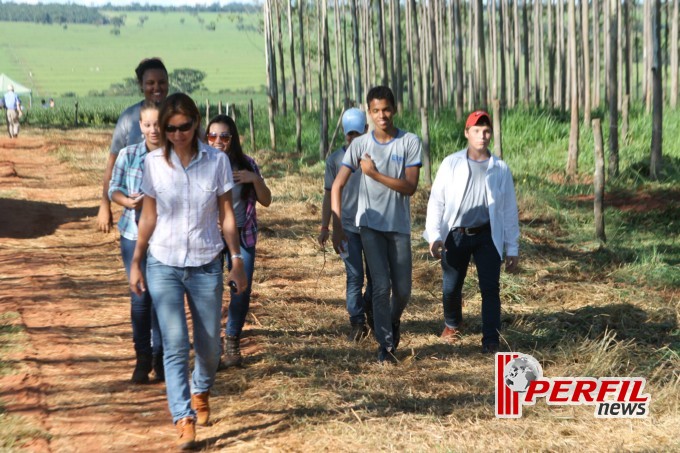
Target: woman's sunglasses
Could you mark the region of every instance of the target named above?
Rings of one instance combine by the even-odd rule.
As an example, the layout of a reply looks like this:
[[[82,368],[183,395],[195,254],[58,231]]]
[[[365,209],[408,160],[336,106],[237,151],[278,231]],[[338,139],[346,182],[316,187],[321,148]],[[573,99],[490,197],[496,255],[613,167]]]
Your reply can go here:
[[[193,125],[193,121],[192,121],[185,123],[178,126],[168,124],[164,130],[168,133],[173,133],[178,131],[182,132],[186,132],[190,130],[191,129]]]
[[[228,132],[224,132],[219,134],[215,133],[208,133],[207,136],[208,141],[211,142],[216,141],[218,137],[224,142],[231,138],[231,134],[227,133]]]

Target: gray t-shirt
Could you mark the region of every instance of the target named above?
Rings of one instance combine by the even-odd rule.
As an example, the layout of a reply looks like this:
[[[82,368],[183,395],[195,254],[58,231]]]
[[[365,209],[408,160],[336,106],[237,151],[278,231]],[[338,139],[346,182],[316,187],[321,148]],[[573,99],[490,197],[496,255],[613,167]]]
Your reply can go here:
[[[469,170],[469,174],[464,195],[454,223],[454,227],[478,227],[486,224],[490,222],[488,202],[486,195],[486,174],[489,163],[489,159],[482,161],[476,161],[468,158],[467,162]]]
[[[410,196],[404,195],[362,174],[359,182],[358,203],[355,224],[359,227],[367,227],[378,231],[410,234],[411,229],[410,208]],[[354,139],[346,153],[342,163],[350,168],[353,172],[360,168],[360,159],[366,154],[370,155],[380,173],[393,178],[405,179],[407,167],[421,167],[421,154],[422,148],[420,139],[414,134],[399,130],[397,136],[389,142],[383,144],[376,141],[372,132]]]
[[[355,224],[355,220],[357,208],[358,189],[361,176],[361,168],[352,173],[343,190],[342,197],[342,225],[344,230],[351,232],[358,233],[359,231]],[[334,181],[341,167],[346,151],[346,147],[344,146],[335,151],[327,157],[325,170],[324,185],[325,190],[331,191]]]
[[[110,153],[117,155],[119,151],[127,146],[141,142],[144,138],[140,126],[140,111],[143,101],[129,107],[121,113],[119,117],[113,133],[112,141],[110,149]]]

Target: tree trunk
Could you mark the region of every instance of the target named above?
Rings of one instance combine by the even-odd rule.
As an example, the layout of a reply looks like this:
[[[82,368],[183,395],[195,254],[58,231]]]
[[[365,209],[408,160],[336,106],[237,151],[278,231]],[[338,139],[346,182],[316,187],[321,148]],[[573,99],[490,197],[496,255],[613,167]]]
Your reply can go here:
[[[253,102],[250,98],[248,106],[249,128],[251,144],[251,149],[254,154],[256,150],[255,131],[254,120],[254,111]]]
[[[455,107],[456,113],[456,118],[460,120],[463,116],[464,102],[464,72],[463,59],[462,34],[461,21],[460,0],[451,0],[454,4],[455,41],[456,79],[456,84],[457,88],[456,93],[456,103]]]
[[[418,106],[422,106],[424,105],[423,70],[421,63],[420,47],[421,48],[418,18],[418,11],[416,3],[416,0],[409,0],[410,8],[412,35],[415,40],[413,47],[413,60],[415,64],[415,81],[416,91],[418,95]]]
[[[610,178],[616,177],[619,172],[618,126],[618,102],[617,97],[618,53],[618,48],[617,44],[618,32],[617,4],[619,0],[608,0],[610,3],[609,11],[610,15],[608,19],[610,23],[609,30],[609,50],[610,54],[608,58],[610,66],[610,70],[608,76],[609,112],[610,132],[609,141],[610,145],[609,150],[609,154],[608,171]]]
[[[530,93],[531,89],[530,78],[529,41],[529,31],[527,5],[528,0],[524,0],[522,11],[522,20],[524,33],[522,37],[522,49],[524,56],[524,102],[525,106],[528,106],[530,101]],[[481,0],[477,1],[481,3]]]
[[[578,91],[577,68],[576,41],[575,1],[576,0],[568,0],[568,39],[570,75],[571,121],[567,168],[567,177],[571,179],[575,177],[578,171],[579,137],[579,114]]]
[[[661,177],[662,159],[662,130],[663,112],[662,71],[663,67],[662,62],[661,39],[661,4],[660,0],[654,0],[651,10],[652,22],[651,29],[653,42],[652,77],[652,94],[653,98],[652,123],[652,135],[650,155],[650,179],[657,180]]]
[[[320,141],[319,154],[320,160],[324,160],[328,153],[328,119],[329,114],[328,95],[328,66],[327,62],[328,58],[328,54],[327,37],[328,33],[327,14],[327,0],[320,0],[319,7],[319,15],[320,35],[318,40],[319,44],[319,81],[320,103]]]
[[[521,55],[520,38],[519,13],[519,0],[514,0],[513,5],[514,33],[514,58],[513,71],[514,101],[513,105],[519,102],[520,96],[520,59]]]
[[[307,0],[302,1],[298,0],[298,21],[299,29],[300,51],[301,68],[302,72],[301,80],[302,84],[302,106],[307,107],[307,94],[308,90],[307,83],[307,76],[306,72],[307,66],[305,59],[305,45],[304,34],[303,11]]]
[[[600,91],[600,38],[600,13],[599,0],[593,0],[592,7],[592,31],[593,53],[592,84],[592,92],[591,105],[592,109],[597,109],[600,105],[601,96]]]
[[[594,183],[594,219],[596,236],[601,242],[606,242],[604,215],[604,199],[605,183],[604,160],[604,156],[602,132],[601,123],[600,119],[592,119],[592,127],[594,139],[594,158],[595,162]]]
[[[354,67],[354,71],[355,75],[354,80],[354,99],[357,105],[361,105],[363,96],[362,91],[362,73],[361,69],[362,63],[360,56],[359,37],[359,21],[355,19],[358,17],[357,12],[356,0],[351,0],[351,15],[354,20],[352,20],[353,45]]]
[[[439,64],[437,39],[436,22],[436,10],[434,7],[429,9],[430,47],[430,60],[433,77],[433,102],[432,104],[435,112],[438,112],[439,108],[441,105],[441,93],[442,89],[441,78],[441,72]]]
[[[625,83],[624,96],[626,95],[630,96],[631,92],[632,67],[631,60],[631,36],[630,13],[630,0],[624,0],[623,7],[623,25],[625,32],[625,41],[623,53],[623,57],[625,66]]]
[[[422,145],[423,176],[425,184],[429,187],[432,183],[430,152],[430,146],[429,129],[428,112],[426,108],[422,107],[421,110],[421,123]]]
[[[335,100],[336,103],[333,106],[333,110],[339,106],[343,108],[345,103],[343,97],[342,90],[344,82],[343,71],[343,66],[341,56],[341,51],[343,48],[343,44],[341,40],[341,25],[340,20],[341,10],[339,6],[338,0],[334,0],[335,48],[336,65],[335,69],[336,73]]]
[[[547,99],[548,108],[554,108],[555,104],[555,44],[554,40],[555,32],[555,23],[553,9],[552,0],[548,0],[547,6],[548,38],[548,76]]]
[[[508,15],[507,0],[501,0],[500,17],[500,35],[499,39],[500,65],[500,101],[502,110],[508,106],[507,92],[507,79],[506,54],[510,55],[510,49],[508,37],[508,32],[509,28],[508,23]]]
[[[296,120],[296,152],[302,153],[302,142],[301,138],[302,132],[301,106],[300,98],[296,98],[295,101],[295,107],[294,105]]]
[[[493,126],[494,148],[494,152],[498,157],[502,159],[503,155],[502,142],[502,111],[499,99],[494,99],[492,103],[493,109],[492,116],[493,114]]]
[[[268,113],[270,136],[270,143],[272,151],[276,151],[276,140],[275,123],[275,119],[274,102],[273,98],[270,94],[268,97]]]
[[[403,85],[402,52],[402,43],[401,20],[400,0],[395,0],[393,6],[395,13],[395,21],[393,22],[394,38],[394,48],[396,72],[396,91],[398,94],[397,104],[398,110],[401,113],[403,109]]]
[[[541,60],[540,53],[541,43],[543,39],[542,32],[542,13],[541,9],[542,3],[540,0],[534,0],[533,17],[533,48],[534,86],[534,101],[536,106],[541,106],[541,86],[540,82],[541,76]]]
[[[670,42],[671,46],[670,55],[671,83],[669,100],[671,108],[675,109],[678,105],[679,75],[678,77],[679,65],[679,47],[678,42],[680,38],[679,33],[679,8],[680,0],[674,0],[672,16],[671,20],[672,28]]]
[[[582,0],[581,2],[582,22],[582,41],[584,70],[583,73],[585,81],[583,86],[584,92],[584,126],[589,127],[591,124],[591,99],[590,70],[589,33],[589,23],[588,2]],[[598,33],[600,30],[593,30],[593,33]]]
[[[380,72],[381,84],[384,86],[388,86],[388,76],[387,61],[385,45],[384,18],[383,0],[377,0],[378,10],[377,26],[378,30],[379,60],[380,58]]]
[[[483,0],[477,0],[477,22],[476,27],[477,37],[477,41],[479,52],[479,83],[481,100],[480,98],[480,105],[483,110],[487,110],[488,106],[487,72],[486,61],[485,39],[483,11],[484,11]]]
[[[405,3],[406,8],[405,15],[405,24],[407,62],[407,73],[408,95],[408,110],[414,110],[415,102],[414,90],[415,84],[413,70],[413,44],[412,40],[411,11],[411,3],[407,0]]]
[[[285,0],[287,5],[287,13],[288,25],[290,62],[292,79],[292,85],[293,103],[294,109],[297,104],[298,95],[297,90],[297,80],[295,58],[295,52],[294,33],[292,23],[292,9],[291,4],[292,0]]]
[[[285,66],[285,61],[284,57],[282,32],[281,15],[279,7],[279,0],[274,0],[274,8],[273,10],[277,20],[277,44],[279,59],[279,63],[281,78],[281,87],[282,101],[281,106],[284,117],[287,115],[287,100],[286,89]]]
[[[491,51],[491,70],[492,74],[491,79],[491,98],[494,100],[498,98],[498,66],[497,62],[498,46],[498,40],[496,24],[496,0],[489,1],[489,32]]]
[[[622,105],[622,119],[621,138],[621,142],[628,143],[629,119],[630,95],[626,94],[623,98]]]

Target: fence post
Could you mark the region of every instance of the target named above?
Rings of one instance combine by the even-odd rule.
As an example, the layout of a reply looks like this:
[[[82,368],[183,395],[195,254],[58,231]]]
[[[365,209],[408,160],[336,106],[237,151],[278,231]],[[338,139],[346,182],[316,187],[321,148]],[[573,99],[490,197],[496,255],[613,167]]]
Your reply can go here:
[[[597,238],[604,243],[606,241],[603,206],[605,185],[604,160],[603,138],[600,119],[597,118],[592,120],[592,127],[594,139],[594,148],[595,168],[593,186],[594,184],[594,219],[596,234]]]
[[[251,98],[249,101],[248,108],[249,122],[250,134],[252,150],[254,152],[256,151],[255,132],[254,125],[254,121],[253,102]]]

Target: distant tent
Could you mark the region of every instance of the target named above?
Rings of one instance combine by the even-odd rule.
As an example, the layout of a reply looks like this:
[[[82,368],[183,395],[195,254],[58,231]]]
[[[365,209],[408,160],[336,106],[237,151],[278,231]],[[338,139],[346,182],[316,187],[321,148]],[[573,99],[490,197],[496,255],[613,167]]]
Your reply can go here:
[[[12,84],[14,87],[14,91],[17,95],[28,94],[29,96],[29,105],[32,105],[32,90],[26,87],[11,79],[6,75],[3,72],[0,76],[0,93],[3,94],[8,91],[8,85]]]

